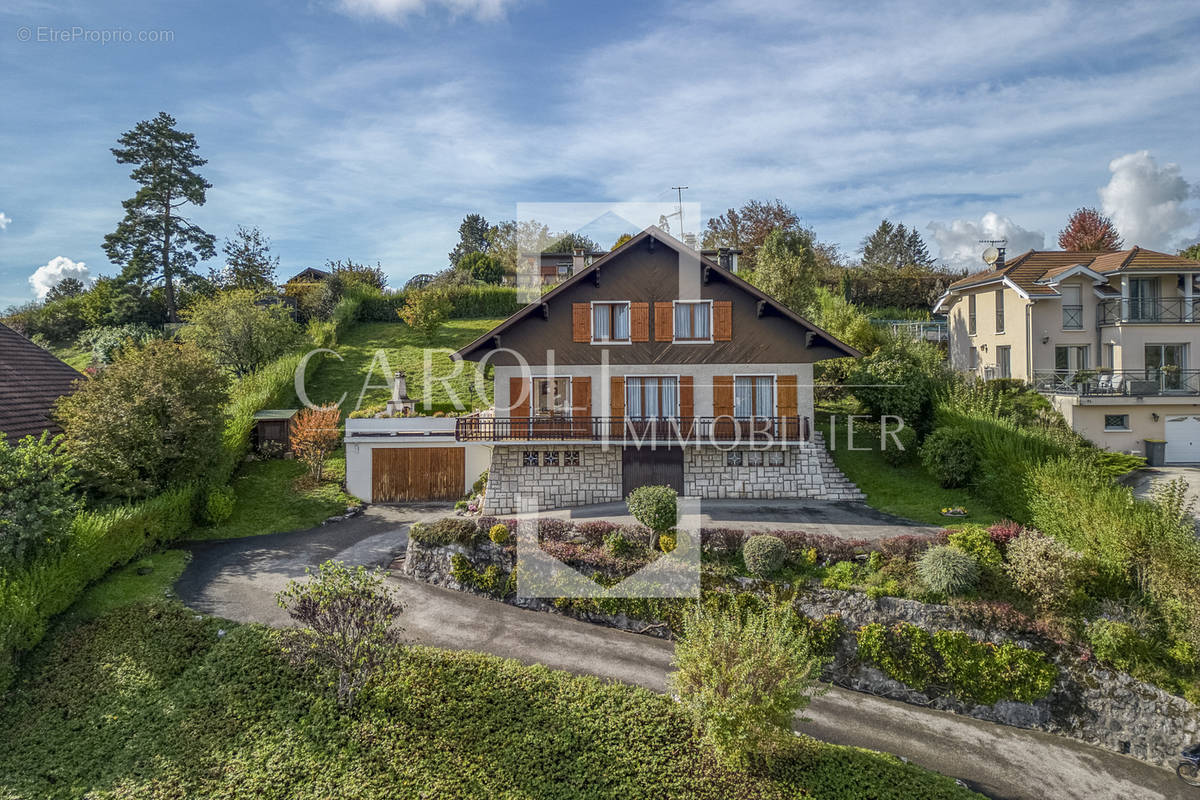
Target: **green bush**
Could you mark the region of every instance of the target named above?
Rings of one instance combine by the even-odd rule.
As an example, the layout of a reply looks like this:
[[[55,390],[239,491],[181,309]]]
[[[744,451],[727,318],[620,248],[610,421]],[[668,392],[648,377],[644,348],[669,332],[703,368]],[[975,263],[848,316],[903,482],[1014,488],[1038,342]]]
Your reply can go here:
[[[908,424],[896,432],[893,425],[888,425],[884,447],[880,452],[884,460],[893,467],[899,467],[911,463],[919,448],[916,429]]]
[[[927,436],[920,449],[922,463],[943,488],[952,488],[968,485],[978,464],[970,434],[964,429],[952,427],[939,427]]]
[[[493,563],[480,572],[469,559],[459,554],[454,554],[451,558],[451,576],[459,583],[467,587],[481,591],[499,599],[509,596],[515,591],[515,572],[509,574]]]
[[[1096,657],[1127,673],[1135,673],[1154,659],[1153,646],[1131,624],[1103,618],[1099,618],[1089,624],[1086,629],[1086,638]]]
[[[622,558],[635,555],[639,549],[638,545],[631,541],[622,531],[618,530],[608,534],[604,538],[604,548],[611,555],[618,558]]]
[[[209,524],[216,525],[223,523],[231,517],[234,511],[235,497],[232,487],[228,486],[223,486],[212,489],[208,493],[205,501],[204,518]]]
[[[781,569],[787,557],[787,546],[779,537],[768,535],[751,535],[743,546],[742,553],[744,563],[748,572],[758,577],[767,578],[771,577]]]
[[[478,533],[477,526],[473,520],[457,517],[445,517],[430,523],[415,523],[410,527],[409,536],[411,540],[424,544],[434,546],[443,546],[451,544],[460,544],[466,546],[471,546],[475,544]]]
[[[921,430],[930,418],[935,393],[950,378],[942,355],[936,346],[922,340],[911,340],[905,337],[893,337],[872,354],[859,360],[848,378],[855,385],[854,393],[868,414],[879,420],[886,415],[899,417],[907,425]]]
[[[822,587],[845,591],[850,590],[858,581],[859,566],[853,561],[840,561],[827,568],[822,579]]]
[[[1057,668],[1041,653],[1009,643],[999,644],[976,641],[963,632],[943,630],[932,633],[908,622],[889,628],[877,622],[861,627],[856,635],[859,657],[877,665],[888,676],[921,692],[931,689],[936,693],[947,693],[965,702],[989,705],[1004,700],[1032,703],[1050,693],[1057,677]]]
[[[510,538],[510,532],[508,526],[502,523],[497,523],[490,528],[488,534],[489,539],[495,544],[502,545],[508,542]]]
[[[1081,556],[1063,543],[1034,531],[1026,531],[1009,542],[1006,554],[1007,561],[1005,568],[1016,587],[1030,597],[1034,604],[1043,611],[1058,612],[1066,610],[1075,602],[1083,572],[1083,564]]]
[[[975,589],[979,580],[979,565],[972,556],[955,547],[947,546],[931,547],[923,553],[917,563],[917,573],[922,582],[934,592],[948,597],[968,593]]]
[[[38,557],[50,557],[62,552],[68,546],[72,520],[80,506],[80,499],[75,489],[76,475],[73,463],[60,446],[62,438],[43,433],[40,437],[27,436],[10,446],[4,433],[0,432],[0,570],[27,563]]]
[[[967,524],[956,530],[951,531],[948,535],[948,540],[950,544],[973,557],[980,568],[985,570],[998,569],[1002,566],[1003,558],[987,527],[977,524]]]
[[[634,489],[626,500],[628,509],[637,521],[654,532],[660,534],[672,529],[677,524],[677,493],[669,486],[642,486]]]
[[[492,286],[455,286],[441,288],[449,301],[449,319],[507,317],[517,312],[522,306],[518,299],[516,289],[512,287]],[[381,322],[396,322],[397,312],[404,307],[413,290],[405,290],[366,299],[362,304],[361,317],[362,321]]]

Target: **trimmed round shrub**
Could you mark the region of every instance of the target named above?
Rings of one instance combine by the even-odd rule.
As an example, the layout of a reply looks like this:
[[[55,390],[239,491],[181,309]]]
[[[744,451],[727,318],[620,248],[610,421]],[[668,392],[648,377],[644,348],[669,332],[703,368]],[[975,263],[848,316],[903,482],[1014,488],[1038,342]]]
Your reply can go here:
[[[510,532],[508,527],[502,523],[497,523],[490,528],[488,534],[489,539],[495,544],[500,545],[504,544],[510,539]]]
[[[984,569],[998,569],[1002,563],[1002,556],[988,529],[979,524],[967,524],[957,530],[951,531],[948,536],[949,543],[972,556],[980,567]]]
[[[922,463],[934,478],[945,488],[954,488],[963,486],[969,483],[977,466],[978,460],[973,448],[972,438],[966,429],[951,427],[943,427],[935,430],[927,436],[920,450]]]
[[[677,522],[677,492],[668,486],[642,486],[633,490],[627,499],[627,507],[637,521],[655,533],[663,533],[675,527]]]
[[[214,489],[209,492],[205,502],[204,515],[206,520],[211,524],[216,525],[227,521],[233,514],[235,499],[234,493],[231,487],[225,486]]]
[[[749,538],[743,547],[743,560],[748,572],[759,577],[769,577],[774,574],[782,567],[787,556],[787,548],[784,542],[778,537],[769,535],[754,535]]]
[[[963,594],[971,591],[977,586],[979,579],[979,565],[972,556],[955,547],[949,546],[940,546],[928,549],[917,562],[918,577],[933,591],[946,596]]]

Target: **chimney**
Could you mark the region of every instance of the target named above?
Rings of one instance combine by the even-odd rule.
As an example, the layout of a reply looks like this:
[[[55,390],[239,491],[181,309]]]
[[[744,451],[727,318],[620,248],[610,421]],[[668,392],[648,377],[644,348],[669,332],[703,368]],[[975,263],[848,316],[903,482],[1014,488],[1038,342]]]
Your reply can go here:
[[[1005,247],[1000,245],[997,249],[998,251],[998,256],[994,266],[995,270],[999,271],[1004,269],[1006,264],[1005,257]]]
[[[585,259],[585,251],[579,248],[573,249],[572,260],[572,275],[576,274],[583,270],[586,266]]]
[[[738,256],[741,251],[736,249],[730,249],[730,270],[736,274],[738,270]]]
[[[718,264],[722,269],[729,270],[731,269],[731,261],[730,248],[726,247],[720,247],[718,250]]]
[[[394,375],[392,398],[388,401],[385,416],[410,416],[415,409],[415,404],[407,394],[406,372],[397,370]]]

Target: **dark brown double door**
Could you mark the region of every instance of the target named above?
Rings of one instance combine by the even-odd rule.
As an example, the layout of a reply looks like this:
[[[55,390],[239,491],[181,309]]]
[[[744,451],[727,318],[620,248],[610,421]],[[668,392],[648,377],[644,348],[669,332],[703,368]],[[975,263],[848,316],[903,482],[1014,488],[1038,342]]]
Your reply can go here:
[[[623,447],[622,453],[623,496],[627,497],[636,487],[648,485],[665,485],[675,489],[679,494],[683,494],[683,450],[678,447],[657,447],[652,449],[648,446],[640,447]]]

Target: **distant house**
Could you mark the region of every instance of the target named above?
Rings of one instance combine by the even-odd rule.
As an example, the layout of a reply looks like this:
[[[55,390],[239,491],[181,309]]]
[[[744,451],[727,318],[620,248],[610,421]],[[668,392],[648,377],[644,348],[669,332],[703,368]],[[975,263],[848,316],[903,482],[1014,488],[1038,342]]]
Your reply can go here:
[[[83,376],[73,368],[5,325],[0,324],[0,433],[5,434],[10,443],[28,435],[38,436],[44,431],[55,433],[62,432],[50,417],[53,406],[59,398],[74,391],[74,383]]]
[[[286,281],[287,284],[300,283],[317,283],[326,280],[331,276],[331,272],[315,268],[309,267],[300,272]]]

